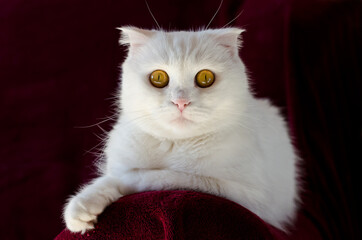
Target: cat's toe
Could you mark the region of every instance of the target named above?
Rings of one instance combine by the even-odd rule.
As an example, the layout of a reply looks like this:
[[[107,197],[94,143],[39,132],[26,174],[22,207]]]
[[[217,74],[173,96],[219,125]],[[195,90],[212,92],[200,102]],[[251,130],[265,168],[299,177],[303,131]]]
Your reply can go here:
[[[94,228],[94,223],[96,223],[97,217],[96,215],[92,215],[84,212],[75,212],[68,214],[65,216],[65,220],[66,226],[71,232],[81,232],[82,234],[86,232],[86,231]]]
[[[88,230],[90,230],[94,228],[94,224],[93,222],[89,222],[83,221],[79,219],[68,219],[68,221],[66,221],[66,225],[69,231],[70,230],[72,232],[79,232],[82,234],[83,234]]]
[[[101,211],[98,209],[94,209],[93,205],[88,206],[88,204],[83,202],[79,199],[75,198],[70,201],[65,210],[64,214],[64,218],[66,225],[66,226],[70,231],[75,232],[81,232],[82,234],[86,232],[86,231],[94,228],[94,225],[97,221],[97,217],[98,215]]]

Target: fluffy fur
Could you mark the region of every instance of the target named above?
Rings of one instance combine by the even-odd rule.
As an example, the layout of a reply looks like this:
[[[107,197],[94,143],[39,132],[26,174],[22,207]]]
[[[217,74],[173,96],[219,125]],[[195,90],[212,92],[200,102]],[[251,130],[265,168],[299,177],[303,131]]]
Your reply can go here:
[[[175,189],[192,189],[225,197],[244,206],[272,225],[282,228],[293,219],[296,209],[297,190],[296,171],[297,157],[293,149],[287,128],[277,109],[266,100],[258,100],[251,94],[244,65],[238,54],[241,30],[237,28],[212,29],[196,31],[168,32],[157,30],[144,30],[132,27],[123,27],[120,43],[129,46],[128,56],[122,66],[122,76],[120,96],[120,104],[121,114],[113,129],[109,134],[105,150],[105,158],[101,176],[81,189],[65,206],[64,217],[68,229],[74,232],[83,232],[94,227],[97,217],[105,207],[124,195],[141,191]],[[208,69],[215,73],[215,82],[210,88],[200,88],[195,85],[195,74],[202,69]],[[149,74],[158,68],[167,72],[170,80],[166,88],[154,88],[149,81]],[[190,103],[181,113],[173,102],[179,99],[187,99]]]

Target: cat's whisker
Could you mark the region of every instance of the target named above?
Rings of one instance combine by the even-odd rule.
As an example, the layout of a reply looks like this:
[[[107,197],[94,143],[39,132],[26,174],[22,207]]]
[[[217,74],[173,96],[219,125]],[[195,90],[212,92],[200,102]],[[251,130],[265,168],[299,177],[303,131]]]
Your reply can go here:
[[[102,153],[103,155],[104,153],[106,142],[108,138],[108,132],[101,127],[102,126],[96,125],[97,126],[103,131],[102,135],[104,136],[99,136],[98,134],[94,133],[93,134],[100,140],[95,146],[88,150],[84,150],[86,151],[83,153],[83,155],[88,154],[92,154],[96,156],[97,158],[101,157]],[[98,148],[99,147],[98,152],[92,152],[93,150]],[[107,119],[109,120],[108,117]]]
[[[103,136],[99,136],[98,134],[94,133],[94,134],[100,141],[100,142],[90,149],[85,151],[84,155],[85,154],[89,154],[90,153],[95,154],[92,150],[96,149],[97,147],[102,146],[100,147],[104,149],[100,149],[98,154],[97,155],[96,153],[97,157],[101,152],[101,155],[104,151],[105,141],[106,143],[107,137],[108,131],[107,131],[104,129],[99,125],[100,123],[92,125],[95,126],[96,126],[103,131],[102,135],[105,135]],[[112,117],[105,117],[107,118],[103,121],[114,120],[116,120]]]
[[[96,137],[102,141],[104,140],[104,137],[97,135],[99,134],[93,133]]]
[[[243,13],[244,9],[242,10],[241,11],[235,18],[234,18],[222,27],[223,28],[225,28],[229,25],[234,21]]]
[[[103,145],[100,147],[104,146],[102,147],[104,148],[105,140],[104,139],[102,140],[101,138],[101,141],[93,147],[91,149],[87,150],[86,149],[83,155],[85,155],[91,153],[95,153],[91,151],[93,151],[93,150],[99,147],[101,146],[99,145]],[[104,149],[100,149],[99,150],[102,154],[104,151]]]
[[[133,123],[139,124],[142,121],[147,120],[150,115],[144,115],[142,116],[141,116],[134,118],[127,120],[129,121],[124,122],[124,126],[126,126]]]
[[[73,128],[79,128],[83,129],[84,128],[89,128],[97,126],[99,126],[99,124],[101,124],[111,120],[114,120],[112,121],[116,120],[116,118],[110,117],[106,117],[105,119],[97,123],[91,125],[81,126],[76,126]]]
[[[107,131],[99,125],[96,126],[104,133],[102,134],[106,134],[105,135],[109,132]]]
[[[149,12],[156,24],[157,24],[159,30],[160,29],[162,28],[160,26],[153,14],[151,10],[147,1],[148,0],[145,0],[146,5]]]
[[[208,29],[210,25],[214,19],[221,8],[222,4],[223,4],[223,0],[221,0],[221,1],[216,11],[211,19],[207,25],[205,29]]]
[[[84,154],[91,154],[97,158],[96,160],[96,162],[99,158],[100,160],[103,155],[102,151],[104,150],[97,150],[99,151],[95,150],[97,151],[88,151]]]
[[[144,113],[144,110],[130,110],[128,109],[127,111],[123,111],[124,113],[129,114],[140,113]]]

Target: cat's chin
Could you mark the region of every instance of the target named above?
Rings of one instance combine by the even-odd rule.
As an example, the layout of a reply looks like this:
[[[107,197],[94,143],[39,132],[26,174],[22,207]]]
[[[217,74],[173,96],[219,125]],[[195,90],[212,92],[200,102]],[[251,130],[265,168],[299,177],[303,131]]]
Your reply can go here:
[[[195,126],[196,128],[195,122],[183,116],[180,116],[172,120],[168,123],[168,127],[169,131],[168,132],[168,136],[172,138],[187,138],[192,136],[195,131]]]

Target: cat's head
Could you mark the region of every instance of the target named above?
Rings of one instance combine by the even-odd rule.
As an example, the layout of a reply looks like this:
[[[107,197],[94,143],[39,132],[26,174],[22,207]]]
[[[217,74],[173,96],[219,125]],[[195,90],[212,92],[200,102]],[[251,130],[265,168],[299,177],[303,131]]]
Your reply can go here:
[[[145,131],[157,137],[172,139],[179,139],[192,137],[218,131],[238,123],[249,95],[248,84],[244,66],[239,57],[238,51],[240,46],[240,35],[243,30],[237,28],[211,29],[196,31],[169,32],[158,30],[145,30],[132,27],[123,27],[121,36],[120,43],[129,46],[128,56],[122,66],[122,76],[120,100],[123,118],[137,125]]]

